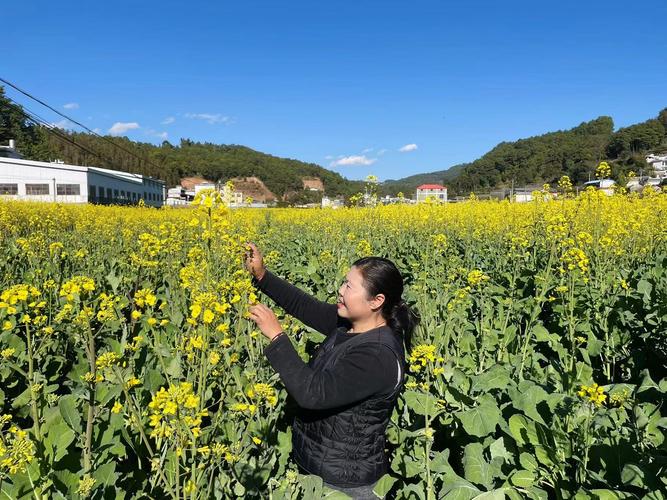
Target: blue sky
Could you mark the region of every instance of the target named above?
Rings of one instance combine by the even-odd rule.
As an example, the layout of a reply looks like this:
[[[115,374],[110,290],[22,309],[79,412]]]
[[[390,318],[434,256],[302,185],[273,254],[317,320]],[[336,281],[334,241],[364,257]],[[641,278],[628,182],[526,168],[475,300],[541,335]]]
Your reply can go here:
[[[666,0],[647,0],[633,4],[619,1],[440,1],[254,2],[171,1],[57,2],[39,0],[3,5],[3,52],[0,75],[101,133],[119,133],[140,141],[179,143],[181,137],[208,142],[245,145],[267,153],[316,163],[356,180],[373,173],[382,180],[438,170],[478,158],[497,143],[571,127],[604,114],[612,116],[617,128],[651,118],[667,105],[667,38],[663,27],[667,14]],[[54,123],[61,119],[8,88],[6,94]]]

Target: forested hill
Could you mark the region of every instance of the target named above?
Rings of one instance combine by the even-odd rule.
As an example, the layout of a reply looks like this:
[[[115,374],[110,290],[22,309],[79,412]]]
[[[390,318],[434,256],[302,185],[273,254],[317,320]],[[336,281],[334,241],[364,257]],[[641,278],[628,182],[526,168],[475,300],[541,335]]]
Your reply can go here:
[[[427,182],[445,182],[453,194],[465,194],[471,191],[483,191],[511,185],[512,179],[517,186],[534,183],[555,183],[563,175],[567,175],[576,183],[587,181],[600,161],[605,160],[611,164],[614,177],[629,170],[637,171],[647,167],[644,156],[648,153],[667,150],[667,107],[653,119],[614,131],[612,117],[603,116],[566,131],[559,131],[511,142],[502,142],[480,158],[470,163],[455,166],[446,170],[415,175],[401,179],[385,181],[384,190],[398,189],[409,193],[420,184]]]
[[[218,145],[206,142],[200,143],[183,138],[177,146],[165,141],[160,145],[132,141],[125,137],[105,136],[101,138],[92,134],[70,132],[60,129],[54,133],[27,120],[22,108],[5,97],[4,90],[0,86],[0,144],[6,144],[9,139],[17,140],[17,149],[28,159],[47,161],[57,158],[71,164],[97,166],[153,176],[165,180],[169,187],[177,185],[183,177],[200,176],[213,181],[223,181],[236,177],[257,176],[277,197],[292,191],[301,191],[303,187],[302,178],[317,177],[323,182],[326,195],[333,196],[341,194],[348,196],[363,190],[363,182],[348,180],[337,173],[315,164],[272,156],[240,145]]]
[[[183,177],[199,176],[215,181],[225,181],[230,178],[257,176],[271,192],[280,197],[288,193],[310,193],[303,190],[302,178],[317,177],[324,183],[325,194],[350,196],[364,190],[364,182],[349,180],[334,172],[316,164],[276,157],[238,145],[219,145],[182,139],[176,146],[165,141],[160,145],[132,141],[125,137],[97,136],[92,134],[68,132],[58,129],[57,134],[29,121],[21,108],[5,97],[4,90],[0,86],[0,144],[6,144],[8,139],[16,139],[19,151],[27,158],[46,161],[58,158],[73,164],[98,166],[149,175],[165,180],[169,186],[177,185]],[[667,107],[653,119],[615,131],[612,117],[603,116],[570,129],[499,144],[479,159],[444,170],[414,175],[402,179],[385,181],[379,187],[380,194],[413,196],[415,188],[422,183],[445,182],[453,195],[465,195],[471,191],[482,192],[495,188],[509,186],[513,181],[516,186],[535,183],[555,183],[563,175],[567,175],[576,183],[585,182],[601,160],[611,162],[613,178],[626,171],[646,168],[644,157],[647,152],[667,151]],[[378,176],[382,178],[381,171],[374,171]]]

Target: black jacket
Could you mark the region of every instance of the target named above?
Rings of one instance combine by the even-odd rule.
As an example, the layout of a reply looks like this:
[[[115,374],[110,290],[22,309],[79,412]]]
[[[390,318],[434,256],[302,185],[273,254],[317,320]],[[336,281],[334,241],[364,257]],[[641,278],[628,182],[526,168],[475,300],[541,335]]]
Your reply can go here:
[[[375,483],[387,470],[388,462],[385,452],[385,431],[398,395],[402,388],[405,369],[405,355],[401,338],[386,325],[361,333],[348,333],[349,321],[338,316],[336,305],[320,301],[267,270],[261,281],[254,280],[255,285],[293,316],[327,336],[307,364],[302,361],[288,337],[284,335],[265,346],[264,353],[272,366],[278,373],[288,392],[297,402],[299,409],[294,421],[292,438],[294,458],[303,469],[320,476],[329,483],[341,486],[356,486]]]

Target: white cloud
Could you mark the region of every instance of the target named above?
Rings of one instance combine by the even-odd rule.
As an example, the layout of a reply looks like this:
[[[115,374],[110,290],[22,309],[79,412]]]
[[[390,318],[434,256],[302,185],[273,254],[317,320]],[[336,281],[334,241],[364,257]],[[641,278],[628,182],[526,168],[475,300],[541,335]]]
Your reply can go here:
[[[73,125],[69,120],[65,119],[59,121],[54,123],[50,123],[50,126],[55,128],[64,129],[62,130],[73,129],[72,125]]]
[[[120,135],[130,130],[136,129],[140,128],[139,124],[135,122],[117,122],[107,131],[111,135]]]
[[[168,132],[165,131],[161,132],[157,131],[153,129],[149,129],[145,131],[146,135],[164,140],[168,139]]]
[[[79,108],[79,104],[74,102],[72,102],[64,105],[63,106],[64,109],[77,109]]]
[[[228,116],[224,116],[219,113],[211,114],[213,113],[186,113],[185,116],[186,118],[202,120],[210,124],[223,123],[230,124],[232,119]]]
[[[101,129],[97,128],[94,128],[93,131],[94,132],[97,134],[100,134],[101,133]]]
[[[335,161],[331,162],[330,166],[334,167],[337,166],[342,166],[365,165],[371,165],[378,160],[374,158],[368,158],[364,155],[350,155],[352,156],[343,157]]]
[[[399,150],[401,152],[409,152],[414,151],[418,149],[418,146],[415,144],[413,143],[402,146]]]
[[[327,160],[329,160],[333,159],[333,156],[332,155],[329,155],[325,156],[326,161]]]
[[[163,125],[167,125],[171,124],[175,122],[175,118],[171,116],[166,118],[160,123]]]
[[[382,155],[386,153],[387,149],[381,149],[377,151],[377,155],[381,156]]]
[[[375,149],[371,147],[372,148],[367,148],[363,150],[362,149],[362,154],[368,153],[373,151]]]

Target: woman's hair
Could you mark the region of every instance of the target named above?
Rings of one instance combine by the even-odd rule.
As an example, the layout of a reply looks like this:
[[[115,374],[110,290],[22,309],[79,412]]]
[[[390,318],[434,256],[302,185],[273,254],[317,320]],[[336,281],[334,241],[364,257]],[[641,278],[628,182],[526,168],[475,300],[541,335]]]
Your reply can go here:
[[[382,257],[370,256],[358,259],[351,265],[360,270],[363,277],[364,285],[369,298],[381,293],[386,297],[381,309],[382,315],[393,330],[402,336],[406,351],[409,351],[413,332],[420,320],[418,313],[406,303],[402,296],[404,287],[402,275],[392,261]]]

